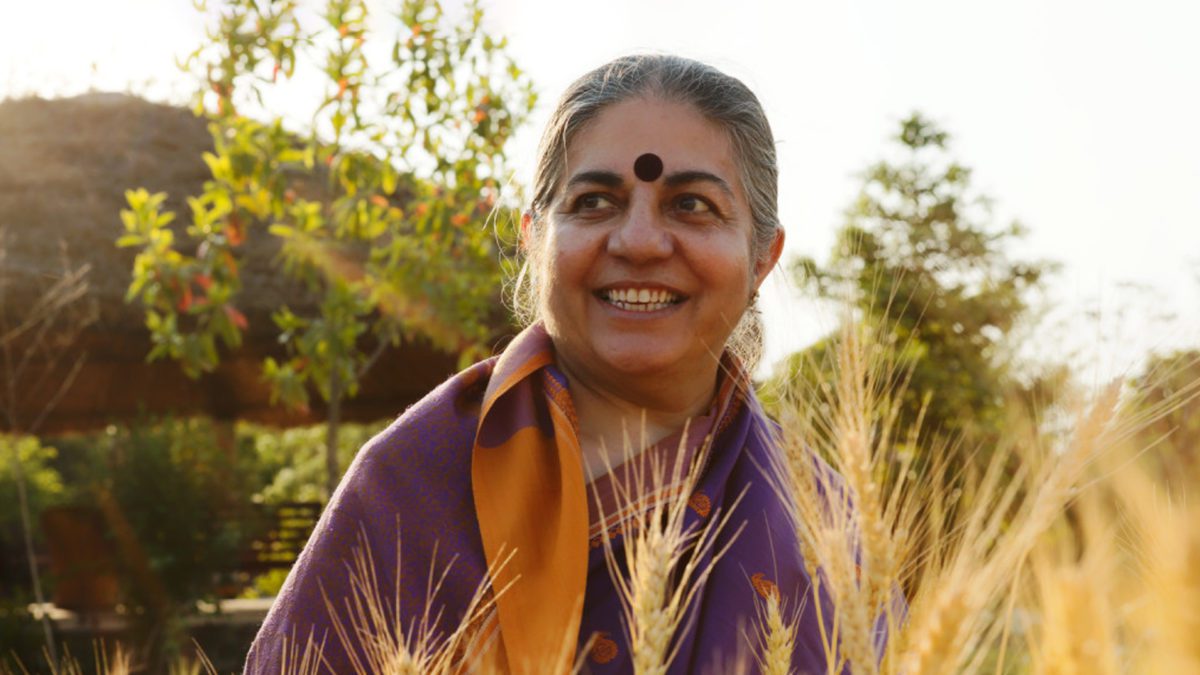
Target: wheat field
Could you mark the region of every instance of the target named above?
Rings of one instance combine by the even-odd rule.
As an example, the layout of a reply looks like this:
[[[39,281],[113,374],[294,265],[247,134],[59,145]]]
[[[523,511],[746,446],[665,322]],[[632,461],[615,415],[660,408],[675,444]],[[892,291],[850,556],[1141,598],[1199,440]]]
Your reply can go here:
[[[1200,478],[1195,471],[1175,469],[1165,481],[1162,467],[1191,465],[1172,463],[1148,427],[1173,409],[1200,395],[1200,380],[1155,405],[1139,405],[1141,392],[1121,382],[1105,386],[1060,411],[1071,422],[1054,429],[1014,412],[1004,439],[978,468],[979,450],[947,442],[918,428],[898,429],[897,405],[906,379],[869,329],[857,324],[843,330],[829,382],[784,400],[779,409],[778,489],[789,504],[814,594],[827,593],[832,614],[822,619],[829,674],[994,673],[1200,673]],[[715,518],[702,533],[683,529],[683,503],[670,502],[635,516],[623,552],[606,549],[612,571],[620,554],[631,575],[617,580],[637,675],[663,674],[671,662],[674,635],[707,571],[694,563],[700,550],[712,553],[716,531],[739,525]],[[355,670],[381,674],[502,672],[471,629],[504,589],[481,588],[459,628],[447,634],[400,624],[391,589],[379,587],[369,549],[359,547],[348,569],[361,592],[354,598],[327,600],[337,638],[369,655]],[[748,650],[713,672],[789,673],[798,610],[771,596],[762,602]],[[320,641],[298,638],[286,647],[285,673],[324,673]],[[119,648],[95,652],[95,671],[119,675],[133,671],[128,654]],[[565,636],[557,664],[534,664],[533,672],[575,672],[581,668],[572,636]],[[174,664],[172,673],[215,673],[200,649],[198,658]],[[698,481],[696,474],[665,476],[659,466],[637,481]],[[53,673],[83,673],[78,661],[68,657]]]

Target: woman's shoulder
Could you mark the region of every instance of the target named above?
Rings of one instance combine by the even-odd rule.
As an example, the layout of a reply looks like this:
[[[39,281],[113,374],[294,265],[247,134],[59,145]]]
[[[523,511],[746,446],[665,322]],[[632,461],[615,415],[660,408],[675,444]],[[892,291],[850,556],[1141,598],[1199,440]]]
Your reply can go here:
[[[408,407],[393,424],[392,428],[411,426],[420,426],[449,417],[478,419],[480,407],[498,357],[492,357],[479,362],[452,376],[417,402]]]
[[[424,607],[425,580],[431,569],[444,567],[444,560],[436,559],[438,541],[461,558],[453,573],[464,574],[464,570],[487,569],[479,548],[470,483],[471,457],[479,404],[491,373],[492,359],[474,365],[450,378],[409,408],[358,452],[321,518],[259,634],[248,660],[247,673],[278,673],[288,636],[330,633],[325,656],[334,672],[351,671],[351,663],[330,629],[326,597],[358,598],[347,569],[356,548],[368,551],[384,584],[390,584],[392,570],[413,581],[402,585],[406,607]],[[444,597],[468,593],[460,605],[465,606],[478,579],[463,585],[447,584]],[[398,540],[406,547],[402,559],[398,555]]]

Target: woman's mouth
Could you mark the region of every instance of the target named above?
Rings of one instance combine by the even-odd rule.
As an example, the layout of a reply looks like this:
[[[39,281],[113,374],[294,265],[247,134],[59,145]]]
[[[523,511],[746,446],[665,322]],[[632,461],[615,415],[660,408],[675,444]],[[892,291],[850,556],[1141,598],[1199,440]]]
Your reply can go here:
[[[596,296],[607,303],[627,311],[642,312],[652,312],[661,310],[680,303],[686,298],[679,294],[659,288],[622,287],[605,289],[598,291]]]

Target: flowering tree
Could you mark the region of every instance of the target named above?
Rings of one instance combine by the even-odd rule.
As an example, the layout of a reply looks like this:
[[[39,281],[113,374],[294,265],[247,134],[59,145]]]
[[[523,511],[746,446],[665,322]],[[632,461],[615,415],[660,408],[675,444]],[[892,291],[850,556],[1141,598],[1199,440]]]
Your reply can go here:
[[[497,291],[503,278],[496,237],[486,223],[495,210],[507,175],[504,146],[536,101],[529,81],[507,56],[505,42],[486,34],[481,7],[472,2],[462,23],[448,20],[437,0],[405,0],[395,19],[396,33],[382,41],[364,0],[329,0],[319,14],[292,1],[232,0],[216,10],[198,6],[211,19],[206,40],[185,65],[203,81],[194,106],[209,119],[215,150],[204,155],[212,175],[200,196],[189,199],[191,216],[184,245],[170,225],[176,214],[161,209],[165,195],[132,189],[122,216],[127,231],[117,244],[139,248],[128,298],[141,300],[153,343],[151,358],[176,358],[190,376],[213,370],[220,360],[219,345],[237,348],[248,321],[238,305],[247,236],[272,236],[280,243],[282,272],[310,291],[310,308],[280,307],[273,318],[289,357],[264,360],[262,371],[278,400],[305,407],[313,389],[328,403],[327,486],[331,492],[340,474],[335,451],[341,401],[355,395],[360,379],[390,344],[419,336],[469,362],[481,355],[497,321]],[[317,81],[322,85],[310,108],[289,103],[289,123],[303,107],[302,130],[285,130],[285,116],[263,113],[271,99]]]

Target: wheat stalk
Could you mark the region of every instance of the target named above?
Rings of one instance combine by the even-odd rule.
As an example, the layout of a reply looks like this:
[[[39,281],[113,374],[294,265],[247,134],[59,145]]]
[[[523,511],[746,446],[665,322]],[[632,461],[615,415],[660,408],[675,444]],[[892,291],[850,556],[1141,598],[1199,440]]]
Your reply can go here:
[[[435,544],[426,588],[426,603],[419,620],[406,626],[401,619],[400,596],[401,541],[397,536],[395,585],[391,598],[385,596],[376,573],[376,567],[365,529],[360,527],[350,560],[346,564],[351,589],[339,609],[322,589],[322,595],[335,632],[356,673],[387,675],[436,675],[456,673],[465,668],[473,672],[491,672],[499,669],[498,664],[480,659],[491,651],[476,630],[494,610],[495,598],[508,587],[493,591],[489,582],[499,570],[511,560],[512,552],[496,563],[482,579],[458,624],[445,636],[436,630],[442,619],[442,609],[434,610],[436,599],[454,563],[454,558],[450,559],[440,573],[436,574],[437,548]],[[306,667],[317,668],[323,661],[311,635],[294,672],[307,672]],[[361,648],[365,661],[360,657],[356,646]]]
[[[830,673],[938,673],[976,672],[997,642],[1004,642],[1010,615],[1001,607],[1039,536],[1061,516],[1064,506],[1074,499],[1088,466],[1126,430],[1113,421],[1120,388],[1110,385],[1078,421],[1072,441],[1060,449],[1048,449],[1036,433],[1008,438],[1008,445],[996,449],[981,478],[949,475],[958,448],[946,447],[929,471],[930,481],[916,484],[909,469],[919,438],[914,427],[902,445],[895,437],[898,403],[908,375],[891,362],[873,330],[862,322],[843,332],[835,359],[836,375],[813,391],[803,405],[795,401],[783,409],[778,489],[789,504],[812,588]],[[967,488],[967,501],[945,491],[956,482]],[[905,607],[897,597],[901,587],[914,590]],[[833,616],[821,608],[821,593],[829,594]],[[824,466],[819,457],[828,457],[833,469]]]
[[[899,409],[899,396],[888,396],[907,376],[881,362],[868,328],[864,326],[844,331],[836,358],[836,376],[809,394],[807,403],[791,402],[784,410],[776,475],[782,478],[774,487],[789,506],[807,571],[814,584],[815,609],[821,611],[819,588],[830,595],[836,615],[820,618],[829,673],[840,672],[849,664],[855,672],[877,673],[882,645],[880,626],[893,631],[900,622],[895,599],[915,526],[915,512],[908,477],[911,454],[892,467],[893,432]],[[833,461],[833,468],[823,464],[822,455]]]
[[[324,637],[319,641],[315,640],[315,635],[310,631],[309,637],[302,645],[295,639],[294,630],[290,640],[288,635],[283,636],[281,643],[281,675],[317,675],[323,662],[322,658],[325,645]]]
[[[1195,637],[1200,631],[1200,530],[1200,511],[1193,499],[1200,493],[1200,476],[1179,471],[1178,457],[1149,452],[1159,439],[1140,434],[1122,438],[1093,474],[1093,488],[1077,502],[1073,528],[1062,527],[1041,543],[1033,572],[1038,592],[1030,601],[1029,611],[1040,618],[1027,641],[1036,672],[1122,672],[1151,673],[1200,672],[1200,648]],[[1195,393],[1198,381],[1162,403],[1126,414],[1128,423],[1138,425],[1157,419]],[[1169,481],[1164,481],[1160,472],[1167,466],[1174,468]]]
[[[618,512],[623,514],[619,524],[625,538],[623,551],[628,577],[622,576],[608,532],[601,534],[607,567],[621,601],[634,672],[638,675],[663,675],[678,652],[676,633],[688,625],[693,599],[718,561],[741,532],[740,526],[721,550],[716,550],[716,537],[725,527],[745,492],[737,497],[724,514],[716,508],[706,525],[698,530],[684,528],[689,496],[696,490],[711,447],[711,439],[705,439],[697,449],[685,475],[682,461],[673,461],[670,475],[658,455],[651,455],[648,468],[626,436],[622,476],[617,476],[610,464],[605,468],[612,476]],[[678,495],[655,499],[649,508],[642,509],[638,506],[644,497],[678,489]],[[685,423],[676,457],[686,457],[688,428]],[[711,558],[706,565],[701,562],[710,554]],[[601,522],[607,522],[606,514],[601,513]]]
[[[1046,675],[1065,675],[1073,673],[1093,673],[1097,675],[1115,675],[1124,670],[1119,666],[1114,609],[1110,602],[1114,596],[1115,573],[1113,569],[1115,554],[1110,544],[1111,538],[1100,523],[1099,507],[1093,495],[1080,502],[1084,542],[1081,546],[1075,543],[1076,535],[1070,532],[1058,532],[1053,544],[1035,549],[1031,566],[1037,598],[1034,605],[1039,608],[1038,639],[1030,642],[1031,672]]]
[[[791,671],[792,658],[795,646],[798,615],[789,618],[784,616],[779,591],[769,592],[759,614],[760,650],[758,661],[761,675],[788,675]]]

